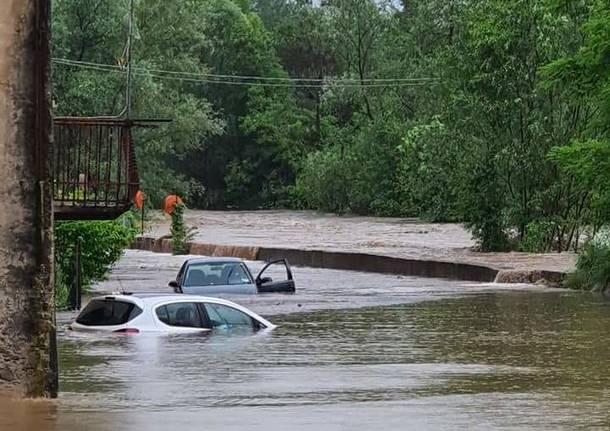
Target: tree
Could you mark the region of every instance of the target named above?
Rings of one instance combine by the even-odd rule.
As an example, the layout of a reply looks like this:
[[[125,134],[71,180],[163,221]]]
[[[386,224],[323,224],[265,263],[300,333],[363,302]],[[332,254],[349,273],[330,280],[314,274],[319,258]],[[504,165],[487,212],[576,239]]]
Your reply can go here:
[[[556,229],[549,234],[552,239],[545,246],[556,246],[560,249],[571,246],[570,233],[579,208],[571,194],[569,182],[563,180],[546,155],[552,146],[568,144],[566,136],[578,121],[581,114],[577,107],[560,98],[558,93],[542,89],[539,68],[558,56],[577,49],[579,15],[559,17],[551,13],[549,3],[524,0],[513,2],[494,1],[450,2],[442,8],[433,30],[423,33],[435,35],[421,38],[419,28],[416,34],[424,52],[432,53],[422,67],[439,70],[440,84],[434,87],[433,103],[426,105],[420,117],[427,123],[425,111],[440,121],[447,133],[438,136],[452,141],[430,142],[431,147],[450,155],[439,160],[454,159],[449,175],[459,191],[455,195],[462,217],[481,238],[481,244],[502,244],[494,239],[507,235],[509,229],[516,228],[519,242],[525,240],[530,226],[543,220],[554,219]],[[407,20],[418,25],[418,14],[429,15],[428,6],[412,1],[412,14]],[[495,218],[505,219],[503,223],[486,223]],[[480,183],[484,177],[491,184]],[[498,200],[497,193],[507,198]]]
[[[201,185],[191,180],[183,173],[194,152],[199,151],[209,137],[221,133],[223,125],[202,93],[199,84],[172,79],[149,70],[182,70],[188,72],[206,72],[206,67],[199,57],[203,41],[199,26],[199,16],[202,10],[201,2],[195,1],[183,2],[179,5],[153,0],[153,2],[136,2],[135,41],[133,48],[133,63],[138,69],[133,78],[133,117],[170,119],[170,123],[157,129],[138,132],[136,136],[137,152],[143,185],[154,204],[159,204],[166,194],[179,192],[186,197],[192,190],[200,190]],[[128,4],[123,1],[77,0],[73,1],[57,0],[53,17],[54,33],[54,57],[87,62],[114,65],[125,63],[124,53],[127,36]],[[108,72],[95,67],[76,67],[59,64],[54,69],[54,97],[57,115],[119,115],[125,107],[125,95],[126,77],[124,73]]]
[[[372,0],[225,0],[166,2],[137,2],[135,112],[139,115],[174,119],[170,126],[140,132],[138,149],[145,188],[164,194],[178,192],[190,198],[190,206],[208,208],[294,207],[369,214],[422,217],[436,221],[459,221],[467,223],[485,251],[513,247],[526,251],[577,249],[585,230],[604,225],[610,200],[604,168],[608,153],[608,5],[601,0],[566,1],[562,0],[408,0],[398,1]],[[58,0],[56,56],[112,64],[123,55],[125,4],[119,1]],[[125,81],[122,75],[87,69],[69,72],[59,65],[56,73],[58,113],[118,112],[122,109]],[[99,11],[95,17],[84,14],[79,8]]]
[[[317,80],[321,82],[327,78],[332,78],[342,75],[344,71],[344,65],[341,61],[338,51],[339,44],[337,40],[338,33],[334,24],[334,15],[329,7],[313,7],[312,2],[302,1],[293,3],[282,0],[259,0],[257,4],[257,8],[266,26],[273,34],[274,43],[283,67],[292,78],[308,80],[300,82],[303,84]],[[306,122],[303,126],[307,148],[319,149],[323,141],[322,99],[325,89],[320,86],[314,87],[295,88],[296,105],[293,109],[298,109]]]
[[[550,155],[553,161],[576,182],[579,192],[592,208],[592,215],[585,220],[594,227],[594,232],[604,224],[610,222],[610,130],[607,126],[610,122],[610,71],[607,66],[607,59],[610,52],[610,5],[603,1],[595,1],[589,18],[583,28],[585,36],[584,44],[576,53],[556,60],[543,69],[548,81],[548,86],[560,92],[583,112],[581,127],[575,128],[568,137],[573,142],[568,146],[554,148]]]

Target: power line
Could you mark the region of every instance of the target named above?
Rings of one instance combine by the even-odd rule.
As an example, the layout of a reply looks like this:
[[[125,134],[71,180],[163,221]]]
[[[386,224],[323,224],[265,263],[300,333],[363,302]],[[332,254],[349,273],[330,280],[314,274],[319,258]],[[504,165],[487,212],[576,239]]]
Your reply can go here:
[[[133,67],[133,72],[139,75],[149,75],[156,78],[167,79],[179,81],[231,85],[277,87],[317,88],[332,85],[340,87],[370,87],[374,88],[385,87],[405,87],[432,84],[439,81],[435,78],[372,78],[360,80],[356,79],[325,79],[263,77],[236,75],[224,75],[197,73]],[[126,73],[124,67],[107,64],[95,63],[58,58],[53,58],[54,63],[68,66],[108,72]]]
[[[185,82],[217,84],[239,86],[279,87],[290,88],[321,88],[326,86],[329,84],[303,84],[281,83],[247,82],[212,80],[201,78],[193,78],[177,76],[161,75],[152,73],[148,74],[143,72],[136,72],[140,75],[149,75],[155,78],[166,79]],[[412,82],[414,83],[399,83],[359,84],[333,84],[333,86],[347,88],[369,88],[392,87],[406,87],[423,86],[423,84],[421,83]]]
[[[149,72],[196,77],[228,79],[249,80],[303,82],[315,82],[322,83],[328,81],[323,78],[301,78],[279,77],[246,76],[242,75],[229,75],[202,73],[187,72],[155,69],[146,69],[134,67],[134,69],[144,70]],[[337,78],[332,81],[339,82],[350,82],[354,83],[367,82],[373,83],[380,82],[423,82],[439,80],[435,78],[421,77],[423,78],[366,78],[362,80],[355,78]],[[118,69],[123,69],[123,67],[114,65],[95,63],[58,58],[54,58],[53,62],[76,65],[84,65],[109,68]]]
[[[112,72],[125,73],[126,71],[123,67],[119,66],[99,64],[83,62],[78,62],[69,60],[57,59],[52,59],[53,63],[63,65],[96,70]]]
[[[199,77],[225,79],[234,79],[248,81],[297,82],[322,83],[328,82],[328,79],[304,78],[269,77],[234,75],[228,75],[208,74],[174,71],[147,69],[148,72],[191,77]],[[362,82],[371,83],[394,82],[424,82],[437,80],[434,78],[366,78],[361,80],[353,78],[336,78],[336,79],[329,80],[333,82],[361,84]]]

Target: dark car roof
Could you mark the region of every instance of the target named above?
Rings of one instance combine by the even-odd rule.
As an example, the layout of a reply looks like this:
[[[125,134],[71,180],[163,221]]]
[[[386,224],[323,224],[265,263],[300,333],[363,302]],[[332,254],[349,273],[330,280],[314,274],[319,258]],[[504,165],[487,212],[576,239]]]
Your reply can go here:
[[[204,257],[202,258],[192,258],[187,260],[186,263],[189,264],[212,263],[240,263],[244,261],[240,258],[228,257]]]

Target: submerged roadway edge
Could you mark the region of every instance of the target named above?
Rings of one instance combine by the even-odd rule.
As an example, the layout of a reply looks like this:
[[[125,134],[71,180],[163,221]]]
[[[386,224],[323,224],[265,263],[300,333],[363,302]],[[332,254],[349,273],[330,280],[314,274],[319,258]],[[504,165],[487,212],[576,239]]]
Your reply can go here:
[[[366,253],[268,247],[219,245],[191,242],[189,246],[189,255],[236,257],[249,260],[259,260],[266,261],[278,258],[286,258],[291,264],[308,267],[382,273],[480,282],[521,283],[542,284],[554,287],[561,287],[567,274],[559,271],[527,270],[501,270],[486,266],[467,263],[411,259]],[[166,237],[156,238],[139,236],[132,245],[132,249],[163,253],[172,253],[171,240]]]

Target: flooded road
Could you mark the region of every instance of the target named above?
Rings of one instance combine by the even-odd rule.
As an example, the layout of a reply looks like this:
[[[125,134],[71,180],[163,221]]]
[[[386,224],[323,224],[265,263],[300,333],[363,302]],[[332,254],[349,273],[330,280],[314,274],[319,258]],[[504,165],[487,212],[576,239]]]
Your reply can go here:
[[[606,370],[610,347],[606,340],[610,321],[610,302],[592,295],[531,287],[466,284],[439,280],[296,268],[298,295],[242,298],[241,302],[269,318],[280,327],[269,334],[216,334],[206,337],[178,336],[77,336],[60,333],[61,389],[60,399],[53,404],[35,403],[26,425],[17,428],[19,415],[0,414],[0,429],[100,430],[323,430],[584,429],[607,429],[610,425],[610,378]],[[180,258],[160,257],[151,264],[146,255],[131,251],[107,282],[96,287],[100,292],[121,284],[143,290],[160,289],[180,263]],[[62,328],[72,315],[60,314]]]
[[[448,296],[463,295],[501,289],[533,289],[528,285],[502,285],[415,277],[302,267],[294,267],[293,271],[297,286],[297,291],[295,295],[269,294],[257,296],[231,295],[219,295],[224,298],[238,302],[263,315],[270,315],[331,309],[342,309],[407,303],[425,300],[438,299]],[[103,294],[114,292],[173,292],[166,284],[174,279],[182,264],[188,256],[179,256],[141,251],[130,250],[111,273],[107,281],[101,282],[94,287],[94,293]],[[247,261],[247,265],[255,277],[263,267],[264,262]],[[273,265],[266,274],[278,281],[286,274]]]

